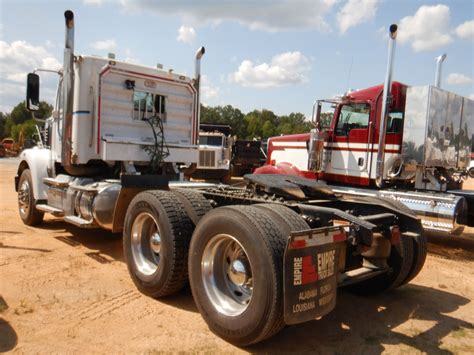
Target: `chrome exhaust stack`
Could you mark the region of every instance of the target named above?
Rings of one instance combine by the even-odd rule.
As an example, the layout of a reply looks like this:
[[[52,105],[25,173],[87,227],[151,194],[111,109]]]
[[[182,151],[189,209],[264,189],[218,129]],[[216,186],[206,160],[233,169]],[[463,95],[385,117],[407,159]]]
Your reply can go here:
[[[62,91],[63,95],[63,119],[62,140],[61,161],[63,166],[71,166],[71,148],[72,122],[73,104],[74,82],[74,73],[73,69],[74,59],[74,15],[72,11],[68,10],[64,12],[65,20],[65,43],[63,67]]]
[[[201,47],[197,50],[196,54],[195,59],[196,57],[195,64],[195,78],[194,85],[197,92],[196,95],[196,104],[197,120],[197,124],[196,137],[194,137],[197,145],[198,142],[200,122],[200,91],[201,69],[201,59],[202,57],[205,53],[205,47]]]
[[[441,82],[442,63],[444,62],[447,56],[446,54],[442,54],[436,58],[436,71],[435,75],[434,86],[440,88]]]
[[[390,105],[392,101],[391,91],[393,70],[393,65],[397,32],[398,27],[396,24],[392,24],[389,29],[389,35],[388,58],[387,66],[384,83],[382,105],[378,147],[376,166],[376,184],[379,188],[383,187],[384,161],[386,130]]]

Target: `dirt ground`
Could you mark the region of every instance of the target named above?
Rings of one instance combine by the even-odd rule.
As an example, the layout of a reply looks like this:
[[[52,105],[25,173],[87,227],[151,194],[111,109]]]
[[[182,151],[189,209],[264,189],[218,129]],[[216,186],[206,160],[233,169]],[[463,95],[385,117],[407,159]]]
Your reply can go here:
[[[198,312],[188,288],[172,298],[156,300],[141,295],[130,280],[122,255],[121,240],[104,231],[81,230],[49,216],[41,227],[33,228],[23,225],[18,214],[13,179],[17,165],[17,159],[0,159],[0,350],[23,353],[121,353],[189,352],[226,353],[259,352],[363,353],[367,354],[392,353],[474,353],[474,229],[470,229],[461,237],[446,237],[430,234],[429,255],[423,271],[411,284],[400,289],[374,297],[362,298],[340,290],[336,309],[323,319],[287,328],[270,340],[249,348],[237,348],[225,342],[210,332]],[[474,188],[474,181],[469,181],[470,188]]]

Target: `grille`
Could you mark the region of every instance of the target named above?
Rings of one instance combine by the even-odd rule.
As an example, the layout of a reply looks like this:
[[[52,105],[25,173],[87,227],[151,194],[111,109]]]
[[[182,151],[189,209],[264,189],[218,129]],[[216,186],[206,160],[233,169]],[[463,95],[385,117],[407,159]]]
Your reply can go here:
[[[201,166],[210,167],[214,167],[215,165],[215,151],[200,151],[199,154],[199,165]]]

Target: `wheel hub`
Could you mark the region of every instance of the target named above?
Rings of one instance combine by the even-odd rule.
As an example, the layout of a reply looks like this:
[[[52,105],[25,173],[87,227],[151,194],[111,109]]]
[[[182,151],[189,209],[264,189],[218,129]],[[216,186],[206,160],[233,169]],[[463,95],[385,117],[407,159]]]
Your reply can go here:
[[[161,238],[159,234],[158,233],[154,233],[150,238],[150,244],[151,248],[155,254],[159,254],[161,249]]]
[[[26,214],[29,208],[30,194],[30,189],[29,185],[27,181],[24,181],[21,185],[18,191],[18,198],[20,213],[22,214]]]
[[[229,279],[237,286],[243,286],[247,283],[248,279],[248,274],[246,264],[244,261],[245,260],[237,259],[230,264],[227,275],[228,275]]]
[[[134,263],[137,270],[137,276],[145,280],[157,271],[160,261],[161,241],[162,243],[159,227],[154,216],[147,212],[141,212],[134,219],[131,230],[131,249]]]
[[[218,234],[211,238],[204,249],[201,261],[201,272],[203,284],[209,299],[212,305],[218,312],[227,316],[237,316],[243,313],[247,308],[251,300],[253,289],[253,285],[252,266],[246,251],[237,239],[231,235],[223,234]]]

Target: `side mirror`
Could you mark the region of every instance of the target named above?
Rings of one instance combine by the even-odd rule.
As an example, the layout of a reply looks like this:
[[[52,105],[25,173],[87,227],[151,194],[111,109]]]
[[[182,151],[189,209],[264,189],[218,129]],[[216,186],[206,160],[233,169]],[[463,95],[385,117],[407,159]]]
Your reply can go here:
[[[27,76],[27,80],[26,101],[26,107],[28,111],[39,111],[39,92],[40,82],[39,75],[30,72]]]

